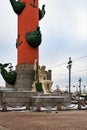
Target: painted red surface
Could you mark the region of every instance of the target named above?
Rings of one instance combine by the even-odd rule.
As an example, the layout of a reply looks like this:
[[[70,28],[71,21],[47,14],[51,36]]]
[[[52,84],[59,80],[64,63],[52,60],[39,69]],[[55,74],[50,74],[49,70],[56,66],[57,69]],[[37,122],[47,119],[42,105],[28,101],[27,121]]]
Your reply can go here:
[[[38,25],[38,8],[33,8],[30,4],[31,2],[33,5],[33,0],[20,0],[26,3],[26,6],[20,15],[18,15],[18,33],[20,36],[20,42],[21,42],[23,43],[19,46],[18,47],[18,55],[17,53],[18,57],[17,55],[18,59],[18,64],[34,64],[34,62],[37,57],[38,60],[39,54],[39,48],[33,48],[30,46],[29,45],[26,40],[25,37],[27,32],[30,32],[35,30]],[[38,7],[38,0],[36,0],[35,3],[36,6]]]

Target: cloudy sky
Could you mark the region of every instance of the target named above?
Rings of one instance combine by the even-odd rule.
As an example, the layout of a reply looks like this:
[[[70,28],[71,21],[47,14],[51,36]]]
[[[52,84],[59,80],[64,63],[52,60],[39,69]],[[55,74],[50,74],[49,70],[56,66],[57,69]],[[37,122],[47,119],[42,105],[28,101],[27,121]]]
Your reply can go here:
[[[39,0],[39,5],[40,9],[43,4],[47,5],[46,6],[46,14],[45,16],[39,23],[41,29],[42,35],[42,44],[41,42],[39,57],[40,61],[40,65],[46,65],[47,69],[52,69],[52,79],[54,82],[54,87],[58,84],[60,88],[65,89],[67,85],[68,87],[68,74],[67,63],[69,59],[70,56],[72,60],[72,86],[78,86],[78,81],[81,76],[82,80],[82,86],[86,86],[87,88],[87,0],[50,0],[52,1],[46,0]],[[1,0],[0,3],[1,4],[0,11],[0,62],[3,63],[10,62],[13,64],[14,68],[17,63],[17,59],[16,52],[15,43],[17,35],[17,16],[13,11],[11,6],[9,0]],[[0,75],[0,85],[4,85],[4,81]],[[71,89],[77,89],[75,88],[71,87],[73,88]]]

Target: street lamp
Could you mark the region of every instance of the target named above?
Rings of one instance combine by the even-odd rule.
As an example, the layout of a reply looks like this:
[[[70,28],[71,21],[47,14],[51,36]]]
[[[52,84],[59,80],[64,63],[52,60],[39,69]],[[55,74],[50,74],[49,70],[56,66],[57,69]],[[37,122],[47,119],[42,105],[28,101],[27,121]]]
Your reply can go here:
[[[67,68],[69,69],[69,93],[71,93],[71,68],[72,64],[71,57],[69,57],[69,60]]]
[[[81,85],[82,79],[80,77],[78,81],[79,81],[79,92],[81,96]]]
[[[84,95],[85,93],[85,88],[86,86],[84,84]]]

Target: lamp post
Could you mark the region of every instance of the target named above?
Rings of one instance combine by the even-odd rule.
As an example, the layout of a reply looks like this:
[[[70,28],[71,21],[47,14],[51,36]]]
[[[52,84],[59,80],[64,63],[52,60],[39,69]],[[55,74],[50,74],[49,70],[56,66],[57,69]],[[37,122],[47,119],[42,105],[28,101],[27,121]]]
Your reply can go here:
[[[79,81],[79,92],[81,96],[81,85],[82,79],[80,77],[78,81]]]
[[[84,84],[84,95],[85,93],[85,88],[86,86]]]
[[[70,56],[69,59],[69,60],[67,68],[69,69],[69,93],[71,93],[71,71],[72,61]]]
[[[68,94],[68,86],[66,86],[66,91]]]

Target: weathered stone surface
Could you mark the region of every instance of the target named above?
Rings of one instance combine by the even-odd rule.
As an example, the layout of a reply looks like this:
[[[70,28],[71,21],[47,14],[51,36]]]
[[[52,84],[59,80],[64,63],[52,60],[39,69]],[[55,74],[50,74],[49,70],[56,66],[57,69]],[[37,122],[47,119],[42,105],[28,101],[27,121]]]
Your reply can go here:
[[[17,75],[17,79],[15,84],[15,88],[19,91],[30,91],[31,89],[32,84],[34,80],[34,73],[33,64],[20,64],[22,65],[17,65],[16,67]]]
[[[17,106],[24,106],[26,102],[26,101],[30,100],[31,97],[36,95],[36,93],[34,92],[29,91],[21,92],[15,91],[13,92],[3,92],[1,99],[1,103],[4,101],[6,101],[8,106],[16,107]]]
[[[11,85],[6,83],[6,87],[10,88],[14,88],[18,91],[30,91],[31,89],[32,84],[34,80],[34,73],[33,64],[21,64],[16,66],[17,77],[16,81],[14,85]]]

